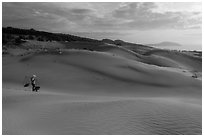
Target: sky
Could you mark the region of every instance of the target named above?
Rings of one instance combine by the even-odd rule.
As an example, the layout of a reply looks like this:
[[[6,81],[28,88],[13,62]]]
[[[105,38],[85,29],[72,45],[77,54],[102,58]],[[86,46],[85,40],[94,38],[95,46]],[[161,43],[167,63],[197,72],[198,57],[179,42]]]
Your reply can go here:
[[[97,2],[93,3],[83,2],[84,3],[76,2],[65,2],[67,3],[57,2],[44,3],[38,2],[28,2],[20,3],[2,2],[2,23],[3,27],[9,26],[23,28],[32,28],[39,30],[64,33],[98,39],[103,39],[107,38],[115,40],[116,39],[120,39],[129,42],[144,44],[153,44],[163,42],[165,41],[176,42],[184,46],[178,48],[194,50],[201,50],[202,46],[202,3],[196,2],[166,2],[162,3],[156,2],[135,2],[131,3],[121,2]]]

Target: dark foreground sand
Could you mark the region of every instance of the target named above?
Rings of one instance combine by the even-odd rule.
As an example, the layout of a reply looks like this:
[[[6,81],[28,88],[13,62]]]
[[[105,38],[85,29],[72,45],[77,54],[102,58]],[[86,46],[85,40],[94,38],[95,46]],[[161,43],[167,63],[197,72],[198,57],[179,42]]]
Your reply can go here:
[[[123,50],[113,49],[106,52],[94,52],[78,50],[71,50],[65,51],[61,54],[49,53],[41,53],[22,56],[3,56],[3,73],[2,122],[3,134],[202,134],[202,99],[201,62],[184,56],[170,56],[164,53],[157,53],[144,57],[138,57]],[[36,74],[41,88],[40,93],[30,92],[30,88],[23,88],[24,76]],[[195,71],[199,77],[197,78],[192,78]],[[150,62],[155,65],[150,65]],[[161,67],[157,65],[159,63]]]

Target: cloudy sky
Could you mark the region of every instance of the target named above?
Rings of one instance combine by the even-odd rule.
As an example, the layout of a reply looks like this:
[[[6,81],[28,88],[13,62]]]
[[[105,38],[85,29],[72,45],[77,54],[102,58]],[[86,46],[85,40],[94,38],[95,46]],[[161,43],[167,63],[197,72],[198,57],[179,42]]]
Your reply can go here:
[[[131,42],[147,44],[152,44],[166,41],[177,42],[183,45],[185,49],[201,49],[202,39],[202,3],[188,3],[190,2],[182,3],[153,3],[148,2],[144,3],[85,3],[30,3],[4,3],[2,5],[2,22],[4,27],[8,26],[24,28],[33,28],[39,30],[54,32],[59,32],[72,34],[99,39],[107,38],[114,39],[120,39]]]

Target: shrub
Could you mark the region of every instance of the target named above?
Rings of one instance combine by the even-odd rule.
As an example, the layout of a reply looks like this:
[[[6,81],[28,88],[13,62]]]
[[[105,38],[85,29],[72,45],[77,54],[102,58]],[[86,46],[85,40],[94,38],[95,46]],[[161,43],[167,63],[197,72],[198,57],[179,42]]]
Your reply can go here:
[[[31,35],[29,35],[28,38],[29,40],[33,40],[35,38]]]
[[[38,37],[37,40],[39,41],[43,41],[45,40],[41,37]]]
[[[20,36],[15,39],[15,44],[21,44],[22,42],[21,38],[20,37]]]
[[[8,42],[6,35],[2,35],[2,43],[5,44]]]

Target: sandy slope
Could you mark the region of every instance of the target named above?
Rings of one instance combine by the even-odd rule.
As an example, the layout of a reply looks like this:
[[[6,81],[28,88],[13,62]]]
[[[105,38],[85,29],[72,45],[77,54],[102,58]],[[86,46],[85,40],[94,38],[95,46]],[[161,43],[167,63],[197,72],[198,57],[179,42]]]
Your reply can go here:
[[[54,52],[50,53],[41,53],[22,56],[7,56],[3,57],[3,113],[3,134],[201,134],[201,95],[202,89],[201,80],[192,78],[190,72],[177,68],[169,68],[146,64],[142,61],[148,59],[140,55],[140,60],[131,53],[126,50],[116,48],[117,50],[113,49],[103,52],[75,50],[71,50],[63,51],[63,55]],[[30,75],[35,74],[39,77],[38,82],[41,87],[40,93],[34,93],[22,87],[25,75]],[[186,69],[192,70],[192,67],[187,68],[189,66],[197,67],[189,62],[184,62],[188,59],[182,59]],[[170,63],[166,65],[172,66]]]
[[[190,70],[197,71],[201,72],[202,70],[202,59],[200,58],[191,56],[183,53],[177,52],[161,50],[152,50],[154,51],[150,51],[145,54],[154,60],[153,61],[153,62],[157,60],[162,60],[158,58],[166,59],[164,60],[169,63],[172,62],[172,64],[175,64],[173,65],[169,64],[169,65],[166,64],[164,65],[173,67],[186,69]],[[161,66],[163,66],[162,63]],[[156,56],[156,60],[155,58]]]

